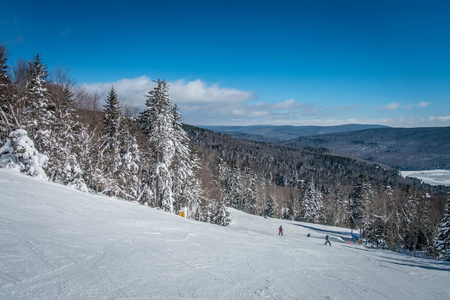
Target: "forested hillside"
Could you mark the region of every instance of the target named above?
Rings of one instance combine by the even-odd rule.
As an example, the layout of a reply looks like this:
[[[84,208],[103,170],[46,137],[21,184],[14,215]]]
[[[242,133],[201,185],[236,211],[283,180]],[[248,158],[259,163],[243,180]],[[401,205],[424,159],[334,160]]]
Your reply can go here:
[[[244,126],[215,126],[211,125],[207,126],[198,126],[198,127],[207,129],[226,134],[230,136],[242,139],[265,142],[274,142],[279,143],[294,139],[303,136],[309,136],[353,131],[376,128],[384,128],[387,126],[377,125],[353,124],[346,124],[348,125],[328,126],[280,126],[266,125]]]
[[[71,81],[65,72],[57,70],[49,75],[41,56],[37,55],[30,61],[20,61],[10,69],[6,63],[6,49],[0,46],[0,167],[13,169],[26,174],[62,184],[87,192],[100,193],[158,208],[176,214],[182,212],[190,218],[221,225],[229,224],[227,206],[253,214],[295,220],[349,227],[359,231],[373,245],[394,250],[401,248],[426,250],[430,256],[436,256],[435,235],[444,210],[448,188],[422,185],[419,181],[400,177],[397,170],[358,159],[333,154],[322,148],[303,148],[240,140],[204,129],[182,124],[182,118],[170,96],[170,88],[164,80],[158,80],[154,89],[148,92],[143,110],[120,105],[119,96],[113,86],[103,100],[97,95],[91,95]]]
[[[377,163],[382,163],[401,170],[425,170],[441,168],[446,169],[450,168],[450,131],[450,127],[437,127],[435,128],[383,128],[313,136],[308,136],[300,137],[284,143],[288,145],[314,147],[322,147],[330,149],[334,151],[354,156]]]

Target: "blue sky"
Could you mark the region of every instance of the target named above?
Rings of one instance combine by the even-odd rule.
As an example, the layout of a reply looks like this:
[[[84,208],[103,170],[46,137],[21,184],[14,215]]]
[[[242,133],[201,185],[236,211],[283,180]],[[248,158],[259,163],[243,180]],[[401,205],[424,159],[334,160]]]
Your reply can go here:
[[[450,1],[282,1],[217,1],[27,1],[15,0],[2,2],[0,14],[0,43],[6,45],[9,51],[9,65],[19,58],[30,59],[39,52],[50,70],[60,66],[70,67],[70,76],[87,89],[104,95],[113,84],[124,101],[140,107],[145,103],[145,94],[153,88],[153,79],[165,79],[170,83],[172,100],[180,107],[184,122],[191,124],[240,125],[270,124],[277,125],[333,125],[353,123],[375,123],[398,127],[450,126]]]

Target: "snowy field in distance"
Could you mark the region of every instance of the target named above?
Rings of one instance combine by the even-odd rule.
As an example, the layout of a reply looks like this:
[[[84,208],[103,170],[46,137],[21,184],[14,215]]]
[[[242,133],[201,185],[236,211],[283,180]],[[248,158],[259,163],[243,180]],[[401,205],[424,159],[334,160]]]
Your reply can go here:
[[[350,231],[346,229],[251,216],[231,209],[232,223],[228,228],[198,222],[132,203],[77,191],[69,188],[0,169],[0,299],[264,299],[450,299],[450,263],[417,258],[347,243]],[[330,234],[332,247],[324,245],[325,234]],[[278,236],[276,232],[281,224],[285,230],[285,236]]]
[[[450,170],[443,170],[437,169],[439,170],[435,170],[413,171],[401,171],[401,175],[404,177],[411,177],[420,179],[423,182],[432,185],[441,185],[450,186]]]

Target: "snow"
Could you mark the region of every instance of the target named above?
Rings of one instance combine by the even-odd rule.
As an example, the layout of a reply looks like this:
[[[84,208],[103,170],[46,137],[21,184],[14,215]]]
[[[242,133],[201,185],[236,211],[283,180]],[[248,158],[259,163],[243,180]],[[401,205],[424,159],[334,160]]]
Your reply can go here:
[[[5,169],[0,170],[0,299],[221,299],[450,299],[450,263],[417,258],[348,243],[351,234],[347,229],[252,216],[230,208],[232,223],[226,227],[193,221],[163,211],[116,199],[80,192],[58,184],[46,182]],[[330,235],[332,247],[324,245],[326,233]],[[278,236],[278,228],[282,224],[285,236]]]
[[[40,154],[35,148],[34,143],[28,136],[27,131],[20,129],[14,130],[16,131],[11,132],[4,145],[0,149],[0,168],[7,168],[18,172],[22,172],[32,176],[34,176],[42,180],[46,180],[48,179],[43,168],[47,163],[48,159],[47,155]]]
[[[435,170],[413,171],[401,171],[401,175],[404,177],[408,177],[417,178],[421,180],[423,182],[432,185],[441,185],[450,186],[450,170],[446,170],[438,169],[439,170]]]

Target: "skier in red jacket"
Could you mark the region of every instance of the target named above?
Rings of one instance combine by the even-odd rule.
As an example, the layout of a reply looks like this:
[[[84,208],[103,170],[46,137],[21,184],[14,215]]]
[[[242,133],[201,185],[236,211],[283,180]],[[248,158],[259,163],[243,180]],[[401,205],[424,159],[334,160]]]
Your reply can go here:
[[[279,231],[279,235],[282,235],[283,237],[283,229],[281,225],[280,224]]]

